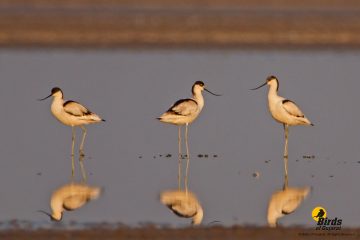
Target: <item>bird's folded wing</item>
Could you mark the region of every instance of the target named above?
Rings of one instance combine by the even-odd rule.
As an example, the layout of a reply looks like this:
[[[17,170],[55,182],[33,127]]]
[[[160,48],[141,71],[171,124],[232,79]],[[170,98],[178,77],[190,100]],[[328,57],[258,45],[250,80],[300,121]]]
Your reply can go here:
[[[71,211],[81,207],[82,206],[88,202],[89,200],[86,195],[82,194],[78,194],[80,195],[75,195],[71,197],[65,198],[63,201],[63,209],[64,207],[67,211]]]
[[[298,208],[301,203],[303,199],[303,197],[299,196],[294,196],[290,198],[284,203],[282,210],[282,213],[285,214],[289,214],[293,212]]]
[[[79,103],[74,101],[68,101],[62,106],[64,107],[64,111],[71,115],[76,116],[78,117],[88,115],[92,112],[85,107]]]
[[[197,102],[191,99],[183,99],[178,101],[166,112],[172,112],[178,115],[187,116],[197,111],[198,107]]]
[[[190,205],[182,202],[179,202],[179,204],[175,204],[171,206],[171,210],[176,214],[179,216],[188,217],[193,217],[196,213],[197,211],[195,206],[194,205]]]
[[[304,117],[304,115],[297,105],[293,102],[290,100],[283,100],[283,106],[286,111],[291,115],[297,117]]]

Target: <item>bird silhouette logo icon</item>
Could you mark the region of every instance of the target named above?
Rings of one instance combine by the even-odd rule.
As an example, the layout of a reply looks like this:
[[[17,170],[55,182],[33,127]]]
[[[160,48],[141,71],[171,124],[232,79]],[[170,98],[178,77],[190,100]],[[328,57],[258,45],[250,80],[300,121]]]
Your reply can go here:
[[[325,211],[322,209],[320,209],[317,215],[313,217],[319,218],[324,216],[325,215]]]
[[[319,219],[320,218],[326,218],[327,214],[326,210],[324,210],[326,209],[320,206],[318,206],[314,208],[312,212],[312,217],[317,223]]]

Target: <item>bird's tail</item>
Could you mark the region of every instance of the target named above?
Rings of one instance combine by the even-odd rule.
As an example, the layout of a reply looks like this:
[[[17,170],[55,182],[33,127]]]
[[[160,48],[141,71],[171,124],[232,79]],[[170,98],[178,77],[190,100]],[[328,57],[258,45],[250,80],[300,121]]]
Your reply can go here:
[[[95,122],[97,122],[106,121],[97,115],[98,114],[91,113],[91,114],[83,116],[84,117],[80,117],[83,118],[85,120],[89,120]]]
[[[309,125],[314,126],[314,125],[309,119],[304,116],[302,119],[302,120],[304,123],[304,125]]]
[[[90,192],[90,198],[92,199],[96,199],[101,195],[102,191],[102,189],[98,187],[94,187],[96,188],[92,188]]]

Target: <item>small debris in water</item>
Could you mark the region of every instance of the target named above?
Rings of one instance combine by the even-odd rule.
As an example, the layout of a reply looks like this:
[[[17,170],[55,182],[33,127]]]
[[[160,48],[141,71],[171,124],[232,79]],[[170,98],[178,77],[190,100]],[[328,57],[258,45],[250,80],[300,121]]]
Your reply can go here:
[[[218,224],[216,225],[221,225],[222,222],[217,220],[213,220],[215,221],[211,221],[211,222],[207,224],[208,226]]]
[[[315,159],[315,155],[303,155],[303,159]]]
[[[164,157],[169,158],[173,156],[170,154],[168,154]]]
[[[37,174],[38,176],[42,176],[42,172],[38,172]]]
[[[156,156],[153,156],[153,159],[156,159]]]
[[[218,155],[216,154],[213,155],[209,154],[211,155],[207,154],[198,154],[197,157],[200,158],[208,158],[212,156],[214,158],[218,158]]]
[[[162,157],[162,154],[159,154],[159,157]]]
[[[312,173],[311,178],[314,178],[316,176],[313,174]]]
[[[299,159],[296,159],[296,162],[299,162]]]
[[[259,172],[255,172],[251,175],[255,178],[258,179],[260,175],[260,173]]]
[[[137,158],[142,159],[142,156],[141,155]]]
[[[335,176],[333,175],[328,176],[331,178],[332,178]]]

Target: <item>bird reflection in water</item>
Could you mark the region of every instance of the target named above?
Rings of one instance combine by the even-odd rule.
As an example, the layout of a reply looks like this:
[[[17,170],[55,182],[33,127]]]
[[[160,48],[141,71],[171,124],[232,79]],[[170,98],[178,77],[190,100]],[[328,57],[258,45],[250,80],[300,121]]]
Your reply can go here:
[[[275,192],[271,197],[268,207],[267,217],[267,221],[270,227],[277,227],[277,220],[285,215],[291,214],[298,208],[305,198],[309,195],[311,189],[310,187],[296,188],[287,186],[287,180],[285,177],[285,181],[284,185],[283,190]]]
[[[84,164],[84,155],[80,155],[79,158],[80,169],[82,177],[82,180],[85,184],[87,181],[87,175]],[[73,177],[72,175],[72,181],[73,179],[74,175]]]
[[[76,210],[80,208],[90,201],[98,198],[101,193],[101,189],[98,187],[91,187],[85,184],[71,183],[60,187],[54,191],[51,197],[50,205],[52,212],[51,214],[45,211],[41,210],[39,211],[49,216],[51,220],[56,221],[61,221],[64,211],[72,211]]]
[[[188,218],[192,218],[192,224],[197,225],[201,224],[203,217],[204,212],[202,207],[199,202],[197,198],[194,193],[183,191],[174,190],[176,191],[165,191],[161,193],[160,198],[161,203],[165,205],[173,212],[179,217]]]
[[[192,87],[193,98],[183,99],[179,100],[175,103],[164,113],[157,119],[162,122],[171,124],[178,125],[178,148],[179,152],[178,157],[178,190],[182,189],[181,188],[181,167],[182,163],[181,136],[181,126],[185,124],[185,134],[186,156],[187,161],[186,166],[185,178],[184,183],[186,191],[188,190],[188,183],[190,156],[188,142],[188,127],[198,116],[202,110],[204,106],[204,99],[202,95],[202,91],[206,91],[211,94],[217,96],[222,96],[212,92],[205,88],[204,82],[200,81],[196,81]]]

